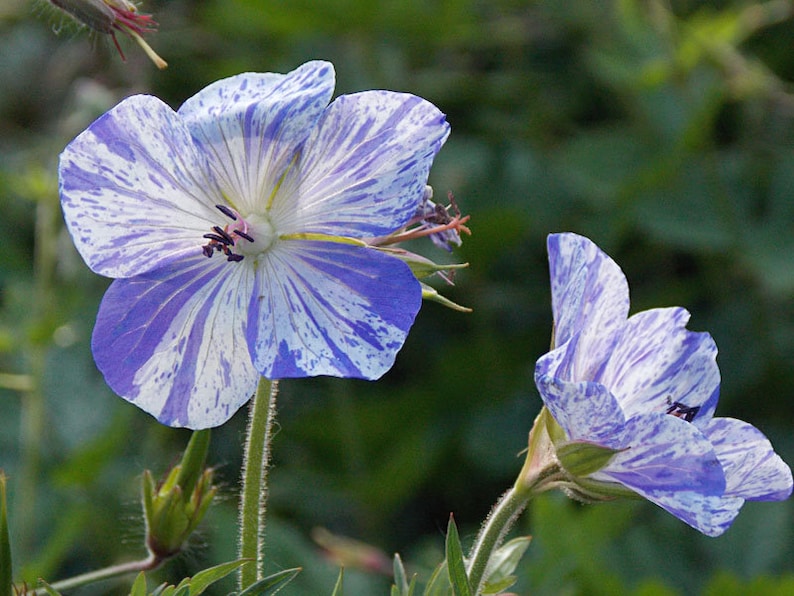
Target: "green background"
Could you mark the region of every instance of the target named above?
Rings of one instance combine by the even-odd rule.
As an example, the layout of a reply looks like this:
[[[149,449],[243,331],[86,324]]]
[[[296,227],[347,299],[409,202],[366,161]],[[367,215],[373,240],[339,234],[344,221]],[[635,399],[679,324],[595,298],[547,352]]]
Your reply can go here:
[[[381,87],[425,96],[447,114],[453,130],[430,175],[438,197],[452,190],[474,233],[452,257],[471,264],[444,293],[475,311],[464,315],[427,302],[392,370],[379,382],[322,379],[283,382],[271,480],[268,551],[270,570],[302,565],[305,569],[286,594],[330,594],[338,570],[311,538],[321,528],[368,543],[389,557],[396,551],[423,580],[441,559],[448,515],[454,513],[464,544],[471,541],[490,507],[517,476],[529,428],[541,404],[532,380],[534,361],[547,350],[551,329],[545,238],[549,232],[574,231],[589,236],[623,266],[632,291],[632,311],[679,304],[691,310],[690,330],[709,331],[717,341],[723,383],[718,415],[740,417],[763,429],[787,463],[794,462],[794,13],[791,2],[416,0],[227,0],[147,2],[141,9],[155,14],[161,31],[146,38],[171,66],[158,72],[133,42],[119,36],[127,59],[123,63],[109,39],[82,31],[44,1],[3,0],[0,17],[0,374],[0,404],[0,467],[8,473],[16,578],[53,580],[144,554],[137,496],[144,467],[161,476],[176,461],[190,434],[167,428],[112,394],[93,365],[89,344],[94,315],[108,281],[89,273],[69,242],[57,203],[57,156],[67,142],[116,102],[132,93],[153,93],[175,107],[210,82],[245,71],[289,71],[308,59],[325,58],[337,66],[337,94]],[[791,503],[749,503],[724,537],[708,539],[649,503],[624,501],[584,507],[552,494],[533,503],[514,531],[535,536],[518,573],[520,594],[794,594],[794,508]],[[214,433],[210,463],[216,467],[222,495],[187,551],[151,577],[172,582],[235,556],[236,500],[246,408]],[[386,594],[389,577],[348,568],[347,594]],[[107,584],[81,593],[124,593],[124,584]],[[424,245],[428,256],[446,258]]]

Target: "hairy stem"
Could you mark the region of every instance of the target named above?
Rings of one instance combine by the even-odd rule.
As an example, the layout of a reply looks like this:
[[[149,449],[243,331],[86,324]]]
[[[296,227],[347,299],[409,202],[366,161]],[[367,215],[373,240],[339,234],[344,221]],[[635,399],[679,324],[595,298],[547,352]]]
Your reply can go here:
[[[263,377],[260,381],[257,391],[251,403],[243,463],[242,488],[239,516],[239,554],[240,558],[250,559],[255,563],[245,565],[240,569],[239,586],[242,591],[263,577],[263,556],[265,517],[268,494],[267,479],[272,433],[272,427],[276,412],[277,381],[271,382]]]

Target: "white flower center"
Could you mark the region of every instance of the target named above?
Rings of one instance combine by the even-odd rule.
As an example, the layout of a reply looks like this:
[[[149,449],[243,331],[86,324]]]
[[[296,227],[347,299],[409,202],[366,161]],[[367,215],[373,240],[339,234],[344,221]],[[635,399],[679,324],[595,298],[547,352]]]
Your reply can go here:
[[[202,247],[203,254],[210,259],[216,252],[224,253],[228,262],[240,262],[246,257],[254,258],[270,249],[277,237],[277,233],[271,221],[267,215],[253,214],[245,218],[236,211],[225,205],[215,205],[231,221],[222,227],[220,225],[212,226],[211,232],[203,235],[209,242]]]

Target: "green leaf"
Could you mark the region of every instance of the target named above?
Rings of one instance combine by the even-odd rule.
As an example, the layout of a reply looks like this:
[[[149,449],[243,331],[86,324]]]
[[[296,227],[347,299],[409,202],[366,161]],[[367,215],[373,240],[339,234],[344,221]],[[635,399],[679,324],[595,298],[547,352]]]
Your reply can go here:
[[[395,553],[393,566],[394,570],[394,585],[392,589],[392,594],[399,596],[407,596],[408,592],[408,585],[406,573],[401,559],[398,553]]]
[[[332,596],[343,596],[343,583],[344,569],[343,566],[340,570],[338,578],[336,584],[332,593]]]
[[[452,588],[450,584],[446,561],[443,562],[437,566],[427,584],[424,592],[424,596],[450,596],[452,593]]]
[[[496,594],[502,592],[514,584],[517,578],[513,574],[530,543],[530,536],[516,538],[506,543],[492,554],[489,564],[489,573],[483,589],[483,594]]]
[[[455,596],[471,596],[472,591],[468,581],[462,549],[457,529],[451,514],[448,529],[446,543],[446,557],[448,565],[448,574]]]
[[[237,596],[270,596],[278,592],[298,575],[302,570],[302,568],[292,568],[275,573],[258,581],[247,588]]]
[[[242,559],[221,564],[201,571],[194,575],[185,587],[189,586],[189,592],[190,596],[197,596],[201,594],[211,585],[224,578],[243,565],[249,562],[248,559]],[[179,588],[183,588],[182,584],[180,584]]]
[[[137,576],[131,588],[130,596],[147,596],[147,584],[145,574],[142,570]]]

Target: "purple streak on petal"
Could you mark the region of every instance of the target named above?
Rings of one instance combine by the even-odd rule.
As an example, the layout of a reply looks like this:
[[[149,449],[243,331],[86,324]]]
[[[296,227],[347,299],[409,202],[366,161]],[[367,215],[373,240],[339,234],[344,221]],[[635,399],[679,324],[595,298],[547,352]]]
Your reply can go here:
[[[568,341],[574,334],[581,332],[589,338],[607,336],[623,325],[629,313],[629,291],[625,276],[616,263],[589,239],[572,233],[551,234],[547,241],[549,257],[553,313],[555,325],[555,346],[559,346]],[[592,361],[601,361],[605,355],[605,350],[594,340],[594,344],[587,348]]]
[[[628,417],[650,412],[666,412],[673,403],[699,408],[693,423],[707,422],[713,413],[720,383],[720,373],[716,362],[717,348],[710,334],[691,332],[685,329],[690,314],[682,308],[666,308],[644,311],[633,315],[616,336],[609,359],[592,380],[602,383],[611,388]]]
[[[597,479],[618,482],[644,496],[647,491],[692,491],[711,496],[723,495],[726,484],[724,473],[717,456],[708,439],[693,425],[679,418],[661,413],[653,413],[632,418],[626,423],[627,442],[628,448],[614,456],[607,466],[592,476]]]
[[[369,91],[338,97],[328,108],[304,146],[297,164],[290,169],[274,202],[272,216],[283,232],[311,232],[362,238],[388,234],[401,227],[414,215],[424,195],[429,171],[433,159],[450,132],[443,114],[432,104],[416,96],[385,91]]]
[[[165,424],[196,429],[219,425],[227,420],[254,392],[258,378],[244,341],[247,303],[250,296],[253,272],[251,268],[197,256],[134,278],[115,281],[108,290],[101,304],[92,340],[92,348],[97,365],[112,389]]]
[[[206,160],[178,116],[157,98],[139,95],[128,98],[97,120],[65,148],[60,157],[59,173],[61,201],[67,226],[81,255],[93,271],[111,277],[130,277],[156,268],[167,262],[201,249],[203,235],[218,216],[214,205],[221,200],[209,172]]]
[[[726,495],[740,497],[747,500],[776,501],[787,499],[792,493],[792,474],[790,468],[775,452],[771,444],[764,434],[753,426],[743,421],[729,418],[713,418],[704,429],[704,433],[712,443],[725,471],[727,480]]]
[[[565,432],[568,439],[574,441],[586,441],[614,449],[619,449],[626,446],[627,435],[625,429],[625,419],[619,405],[607,388],[597,383],[581,382],[571,382],[545,375],[536,376],[536,385],[545,404],[554,418]]]
[[[247,338],[256,368],[267,378],[282,378],[324,375],[373,379],[379,378],[391,367],[421,305],[421,287],[411,272],[403,262],[372,249],[335,243],[290,240],[273,247],[259,266],[255,291],[251,301]]]
[[[295,152],[311,132],[330,100],[333,92],[335,76],[332,63],[312,61],[287,74],[261,73],[245,73],[213,83],[185,102],[179,111],[195,137],[208,153],[210,162],[224,192],[233,206],[245,216],[263,212],[279,180],[293,159]]]

